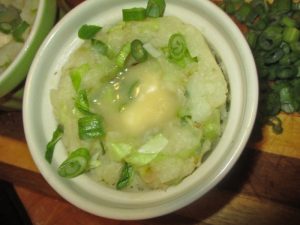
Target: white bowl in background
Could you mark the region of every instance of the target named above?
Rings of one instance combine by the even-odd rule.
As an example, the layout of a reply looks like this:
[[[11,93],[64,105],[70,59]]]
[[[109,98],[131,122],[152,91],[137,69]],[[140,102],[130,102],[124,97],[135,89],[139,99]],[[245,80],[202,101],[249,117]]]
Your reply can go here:
[[[16,109],[20,110],[22,105],[22,95],[23,91],[24,81],[28,72],[32,61],[40,45],[53,26],[56,18],[56,12],[57,10],[56,5],[56,1],[50,0],[39,0],[36,16],[29,35],[25,41],[22,48],[16,57],[13,61],[5,70],[0,76],[0,109],[8,110],[12,110]]]
[[[146,1],[134,0],[125,1],[121,0],[89,0],[76,7],[59,22],[48,36],[37,53],[31,68],[26,82],[23,107],[23,116],[26,138],[32,156],[41,173],[50,185],[65,199],[76,206],[90,213],[108,218],[128,220],[151,218],[172,212],[189,204],[205,194],[221,180],[235,164],[244,148],[251,132],[255,120],[258,100],[258,84],[255,64],[251,52],[243,35],[238,28],[224,12],[208,0],[178,1],[167,1],[166,15],[175,15],[185,22],[193,25],[199,29],[220,57],[225,67],[231,95],[231,102],[228,121],[223,134],[217,146],[207,160],[191,175],[184,179],[181,183],[166,190],[158,190],[146,192],[130,193],[115,190],[105,187],[94,181],[85,174],[71,180],[62,178],[56,173],[57,164],[49,165],[44,158],[45,147],[57,125],[52,110],[49,93],[51,89],[55,88],[59,80],[59,72],[71,53],[80,45],[81,41],[77,36],[78,29],[84,24],[100,24],[104,26],[121,20],[122,8],[145,6]],[[66,152],[60,142],[56,148],[55,158],[66,158]]]

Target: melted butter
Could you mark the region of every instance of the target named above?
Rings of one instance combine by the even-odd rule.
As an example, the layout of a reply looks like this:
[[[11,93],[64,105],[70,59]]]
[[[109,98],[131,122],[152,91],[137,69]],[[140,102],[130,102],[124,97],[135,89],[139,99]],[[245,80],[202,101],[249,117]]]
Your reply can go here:
[[[121,112],[120,117],[123,128],[125,130],[132,135],[137,135],[155,127],[159,127],[166,122],[172,119],[176,115],[177,107],[178,103],[174,97],[174,94],[164,88],[157,74],[145,74],[141,82],[140,91],[138,97]]]
[[[114,90],[114,95],[110,100],[102,101],[98,110],[105,120],[107,131],[115,131],[132,136],[142,135],[149,130],[160,127],[167,122],[173,119],[176,115],[179,105],[178,99],[176,98],[176,94],[166,88],[162,76],[162,71],[157,62],[150,61],[130,68],[127,72],[123,74],[123,77],[116,82],[110,85]]]

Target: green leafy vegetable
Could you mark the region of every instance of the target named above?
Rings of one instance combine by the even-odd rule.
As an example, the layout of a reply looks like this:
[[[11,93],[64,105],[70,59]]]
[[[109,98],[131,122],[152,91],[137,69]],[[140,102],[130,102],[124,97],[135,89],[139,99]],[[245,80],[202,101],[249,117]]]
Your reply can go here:
[[[148,57],[148,54],[146,50],[144,49],[142,41],[141,41],[137,39],[136,39],[131,42],[131,54],[136,61],[140,63],[146,61]]]
[[[79,119],[78,122],[79,138],[83,140],[88,139],[94,138],[98,138],[104,136],[105,132],[103,126],[103,120],[100,116],[96,115],[89,115]]]
[[[124,44],[120,50],[116,58],[115,62],[118,68],[124,68],[125,64],[127,59],[130,54],[131,50],[131,44],[129,43],[125,44]]]
[[[99,53],[105,56],[108,56],[108,51],[109,49],[107,45],[103,42],[99,40],[93,39],[91,40],[91,44],[93,48],[94,49]]]
[[[300,21],[299,3],[295,3],[291,0],[275,0],[271,3],[261,0],[254,0],[246,4],[244,0],[225,0],[221,6],[229,13],[233,15],[239,21],[248,27],[246,35],[247,40],[252,50],[258,71],[260,86],[260,100],[258,112],[259,118],[256,123],[271,125],[275,133],[280,134],[282,130],[280,119],[276,116],[281,112],[290,113],[300,112],[299,90],[296,91],[296,86],[299,88],[298,84],[300,75]]]
[[[135,152],[134,152],[127,157],[126,156],[125,161],[133,165],[138,166],[142,166],[147,164],[157,157],[158,154],[165,148],[168,143],[168,141],[162,134],[158,134],[156,135],[150,139]]]
[[[45,157],[48,162],[51,163],[52,161],[54,150],[57,143],[62,137],[64,132],[63,126],[62,125],[58,125],[56,129],[53,133],[53,135],[51,141],[47,143]]]
[[[70,154],[66,160],[59,166],[58,170],[58,174],[63,177],[68,178],[73,178],[78,176],[85,172],[87,170],[89,163],[91,157],[90,156],[89,150],[85,148],[78,148]]]
[[[172,59],[179,60],[186,56],[185,55],[187,50],[186,43],[183,35],[179,33],[176,33],[171,36],[169,40],[168,47],[170,56]]]
[[[145,19],[146,17],[146,10],[147,9],[139,7],[141,8],[122,9],[124,10],[122,10],[123,16],[123,21],[141,21]]]
[[[172,62],[182,67],[184,67],[189,63],[198,61],[197,57],[192,58],[187,47],[187,45],[185,39],[183,35],[179,33],[174,33],[170,38],[168,44],[167,55],[168,53],[168,59]]]
[[[89,64],[83,64],[78,67],[74,68],[70,71],[70,74],[73,86],[75,90],[75,91],[79,91],[81,83],[82,77],[88,72],[90,68]]]
[[[121,172],[120,177],[116,185],[116,187],[119,191],[120,190],[128,186],[133,175],[133,170],[132,166],[127,163],[125,163],[123,167]]]
[[[78,37],[85,40],[92,39],[102,28],[102,27],[95,25],[88,25],[87,24],[83,25],[79,30],[78,33]]]
[[[148,17],[154,17],[152,18],[162,17],[164,14],[166,6],[165,0],[148,0],[146,11],[147,18]]]
[[[85,114],[91,114],[89,110],[89,104],[86,90],[79,90],[77,94],[77,98],[75,100],[75,107],[81,112]]]

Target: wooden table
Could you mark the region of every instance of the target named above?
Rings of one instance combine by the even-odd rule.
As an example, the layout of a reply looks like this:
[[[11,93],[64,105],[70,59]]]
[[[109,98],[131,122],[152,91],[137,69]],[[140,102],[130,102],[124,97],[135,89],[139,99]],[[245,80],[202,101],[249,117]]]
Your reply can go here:
[[[202,198],[191,205],[172,214],[156,219],[143,221],[125,222],[109,220],[88,214],[63,201],[41,176],[31,157],[25,141],[22,124],[21,112],[0,112],[0,178],[11,182],[15,184],[33,220],[48,217],[47,222],[43,220],[35,224],[59,224],[58,219],[63,217],[65,221],[71,221],[66,224],[87,224],[73,221],[75,217],[77,221],[89,221],[89,224],[240,224],[271,224],[299,224],[300,216],[300,115],[280,115],[284,125],[284,133],[280,135],[274,135],[269,127],[263,128],[263,138],[260,142],[250,140],[241,157],[232,170],[219,185]],[[255,129],[253,133],[259,132]]]

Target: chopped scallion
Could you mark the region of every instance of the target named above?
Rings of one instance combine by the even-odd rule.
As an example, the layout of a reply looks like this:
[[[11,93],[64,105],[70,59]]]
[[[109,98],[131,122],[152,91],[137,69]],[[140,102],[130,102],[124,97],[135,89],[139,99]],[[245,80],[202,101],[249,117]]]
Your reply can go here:
[[[85,172],[87,169],[89,164],[90,156],[89,150],[85,148],[79,148],[74,151],[70,153],[69,157],[59,166],[58,170],[58,174],[63,177],[68,178],[73,178],[78,176]]]
[[[116,61],[115,61],[118,68],[123,68],[125,65],[127,59],[130,54],[131,50],[131,44],[129,43],[125,43],[127,44],[123,45],[116,58]]]
[[[92,39],[91,42],[91,44],[94,50],[102,55],[107,56],[108,54],[108,45],[101,41],[100,40]]]
[[[85,114],[91,114],[89,110],[89,104],[86,90],[79,90],[77,94],[77,96],[75,100],[75,107],[81,112]]]
[[[283,41],[290,43],[295,42],[297,42],[298,41],[300,36],[300,32],[297,28],[293,27],[286,27],[283,32]]]
[[[96,115],[89,115],[79,119],[78,122],[79,138],[83,140],[87,139],[98,138],[104,136],[105,132],[104,131],[103,124],[103,120],[100,116]]]
[[[45,159],[50,163],[52,162],[53,155],[55,147],[58,141],[62,138],[64,131],[64,129],[62,125],[58,125],[56,129],[53,133],[53,135],[51,141],[49,142],[48,143],[46,147]]]
[[[86,24],[82,26],[81,27],[78,32],[78,37],[85,40],[92,39],[102,28],[102,27],[95,25],[88,25]]]
[[[149,0],[147,5],[146,12],[147,17],[152,17],[154,18],[161,17],[165,14],[164,13],[166,6],[165,0]]]
[[[120,190],[128,186],[133,175],[133,167],[127,163],[125,163],[123,167],[121,172],[120,177],[116,185],[116,189]]]
[[[146,17],[146,9],[144,8],[133,8],[129,9],[124,9],[122,10],[123,16],[123,21],[141,21],[145,19]]]
[[[187,50],[186,43],[183,35],[179,33],[175,33],[177,34],[174,34],[170,37],[168,45],[168,48],[170,56],[172,59],[179,60],[186,56],[185,55]]]
[[[235,15],[238,20],[242,22],[245,22],[249,15],[251,14],[252,8],[249,3],[243,3],[239,9],[239,10],[236,11]]]
[[[83,64],[75,68],[71,69],[70,74],[71,79],[73,86],[76,92],[77,91],[80,89],[82,77],[87,73],[90,68],[89,64]]]
[[[259,38],[258,43],[261,49],[262,48],[264,50],[270,50],[280,45],[280,44],[282,40],[282,28],[275,26],[270,26],[265,30],[263,31]]]
[[[148,54],[146,50],[144,49],[142,41],[141,41],[137,39],[136,39],[131,42],[131,54],[134,59],[138,62],[140,63],[146,61],[148,57]]]

